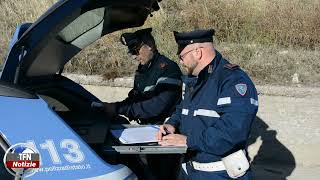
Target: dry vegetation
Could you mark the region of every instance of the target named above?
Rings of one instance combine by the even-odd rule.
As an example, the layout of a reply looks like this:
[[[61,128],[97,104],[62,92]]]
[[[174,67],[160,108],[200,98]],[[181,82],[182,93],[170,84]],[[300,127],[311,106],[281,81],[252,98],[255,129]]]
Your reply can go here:
[[[145,27],[154,27],[153,32],[160,50],[164,54],[176,60],[176,46],[173,40],[172,30],[183,31],[198,28],[216,28],[215,42],[218,48],[231,62],[239,64],[259,83],[272,83],[276,84],[291,83],[292,76],[296,73],[302,83],[319,85],[320,79],[320,0],[221,0],[163,0],[160,5],[162,9],[146,22]],[[70,72],[76,72],[90,74],[104,74],[108,78],[119,76],[126,76],[133,73],[136,64],[126,56],[126,49],[118,41],[119,31],[101,39],[87,48],[77,56],[67,65],[66,70]],[[0,58],[4,59],[9,40],[17,24],[28,21],[33,21],[52,4],[55,0],[21,0],[17,1],[7,0],[1,0],[0,25]]]
[[[0,0],[0,37],[0,59],[1,57],[0,64],[7,54],[7,49],[11,38],[14,32],[17,25],[23,22],[34,22],[47,8],[53,4],[57,0],[21,0],[17,1],[13,0]]]

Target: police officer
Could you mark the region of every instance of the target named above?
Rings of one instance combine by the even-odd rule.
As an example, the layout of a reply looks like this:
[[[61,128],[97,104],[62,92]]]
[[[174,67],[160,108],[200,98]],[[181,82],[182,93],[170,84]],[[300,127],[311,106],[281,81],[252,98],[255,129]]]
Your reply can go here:
[[[128,47],[128,54],[135,60],[139,61],[139,65],[136,71],[134,81],[134,87],[129,93],[127,98],[121,102],[111,103],[104,103],[105,109],[109,116],[114,117],[119,114],[126,116],[130,120],[138,120],[140,124],[163,124],[166,118],[170,116],[181,97],[181,88],[182,84],[181,77],[182,74],[179,67],[175,62],[160,54],[157,49],[154,38],[151,34],[152,28],[148,28],[146,29],[142,29],[132,33],[125,33],[121,35],[121,42]],[[179,162],[180,156],[176,155],[167,155],[148,155],[147,158],[148,166],[152,172],[153,178],[158,179],[173,179],[177,166],[179,166]],[[136,172],[140,179],[151,179],[150,175],[141,175],[138,164],[137,159],[134,159],[133,164],[127,165]],[[116,118],[117,123],[124,123],[120,118]]]
[[[151,34],[152,29],[150,28],[139,30],[133,33],[125,33],[121,35],[121,42],[128,47],[128,53],[132,58],[140,63],[136,71],[134,81],[134,87],[129,93],[127,98],[121,102],[111,103],[105,103],[106,111],[112,116],[118,114],[124,115],[131,120],[138,120],[142,124],[150,124],[148,123],[157,124],[162,124],[167,117],[173,112],[177,103],[181,96],[181,70],[175,62],[160,54],[157,49],[153,36]]]
[[[159,143],[164,146],[178,145],[187,146],[188,150],[184,158],[183,169],[181,173],[182,177],[186,179],[228,179],[232,178],[239,179],[251,179],[251,173],[246,155],[246,145],[252,123],[255,118],[258,108],[258,99],[256,90],[253,83],[245,72],[240,69],[238,65],[230,64],[218,51],[214,50],[213,41],[214,29],[208,30],[198,30],[180,33],[174,32],[175,39],[178,45],[178,52],[180,61],[186,69],[189,75],[183,78],[184,85],[183,100],[171,117],[160,129],[158,135]]]

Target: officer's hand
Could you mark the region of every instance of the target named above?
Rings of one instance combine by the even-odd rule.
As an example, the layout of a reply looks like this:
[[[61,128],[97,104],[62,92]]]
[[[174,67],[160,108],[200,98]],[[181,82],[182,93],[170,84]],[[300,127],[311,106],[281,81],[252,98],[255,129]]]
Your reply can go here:
[[[172,134],[175,132],[175,127],[171,126],[173,125],[167,124],[163,124],[165,125],[161,125],[160,128],[160,129],[157,134],[157,138],[160,142],[161,141],[163,136],[165,135]]]
[[[103,103],[104,105],[104,111],[108,117],[113,119],[114,118],[117,116],[116,108],[116,104],[114,103],[105,103],[107,102]]]
[[[187,137],[183,135],[179,134],[170,134],[168,135],[163,137],[162,139],[163,140],[158,143],[162,146],[187,146]]]

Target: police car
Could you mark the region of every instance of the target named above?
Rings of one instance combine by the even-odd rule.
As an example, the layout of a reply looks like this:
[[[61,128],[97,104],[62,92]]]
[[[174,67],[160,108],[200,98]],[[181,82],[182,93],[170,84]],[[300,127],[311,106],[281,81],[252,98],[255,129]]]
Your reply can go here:
[[[0,89],[0,143],[1,161],[8,151],[9,147],[19,143],[24,143],[40,154],[40,166],[32,176],[26,177],[31,180],[82,179],[136,179],[135,174],[127,167],[121,164],[114,163],[112,159],[113,155],[108,154],[108,136],[110,125],[108,120],[103,113],[91,108],[91,103],[101,101],[80,85],[62,75],[64,65],[74,56],[87,46],[103,36],[109,33],[126,28],[142,26],[150,13],[159,9],[158,0],[60,0],[54,5],[34,23],[25,23],[18,26],[9,46],[9,51],[1,74]],[[7,172],[4,163],[0,165],[0,179],[13,179],[16,178]]]

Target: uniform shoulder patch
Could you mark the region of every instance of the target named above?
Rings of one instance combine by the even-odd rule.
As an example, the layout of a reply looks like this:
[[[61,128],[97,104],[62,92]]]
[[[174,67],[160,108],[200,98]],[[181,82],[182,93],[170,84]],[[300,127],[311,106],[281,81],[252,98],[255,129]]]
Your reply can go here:
[[[167,63],[160,63],[159,67],[161,67],[159,68],[163,70],[167,69],[168,65]]]
[[[227,63],[229,64],[225,64],[224,67],[225,68],[232,70],[239,68],[239,65],[233,64]]]
[[[246,94],[247,90],[247,85],[243,83],[242,83],[235,85],[235,87],[238,93],[242,96],[244,96]]]

